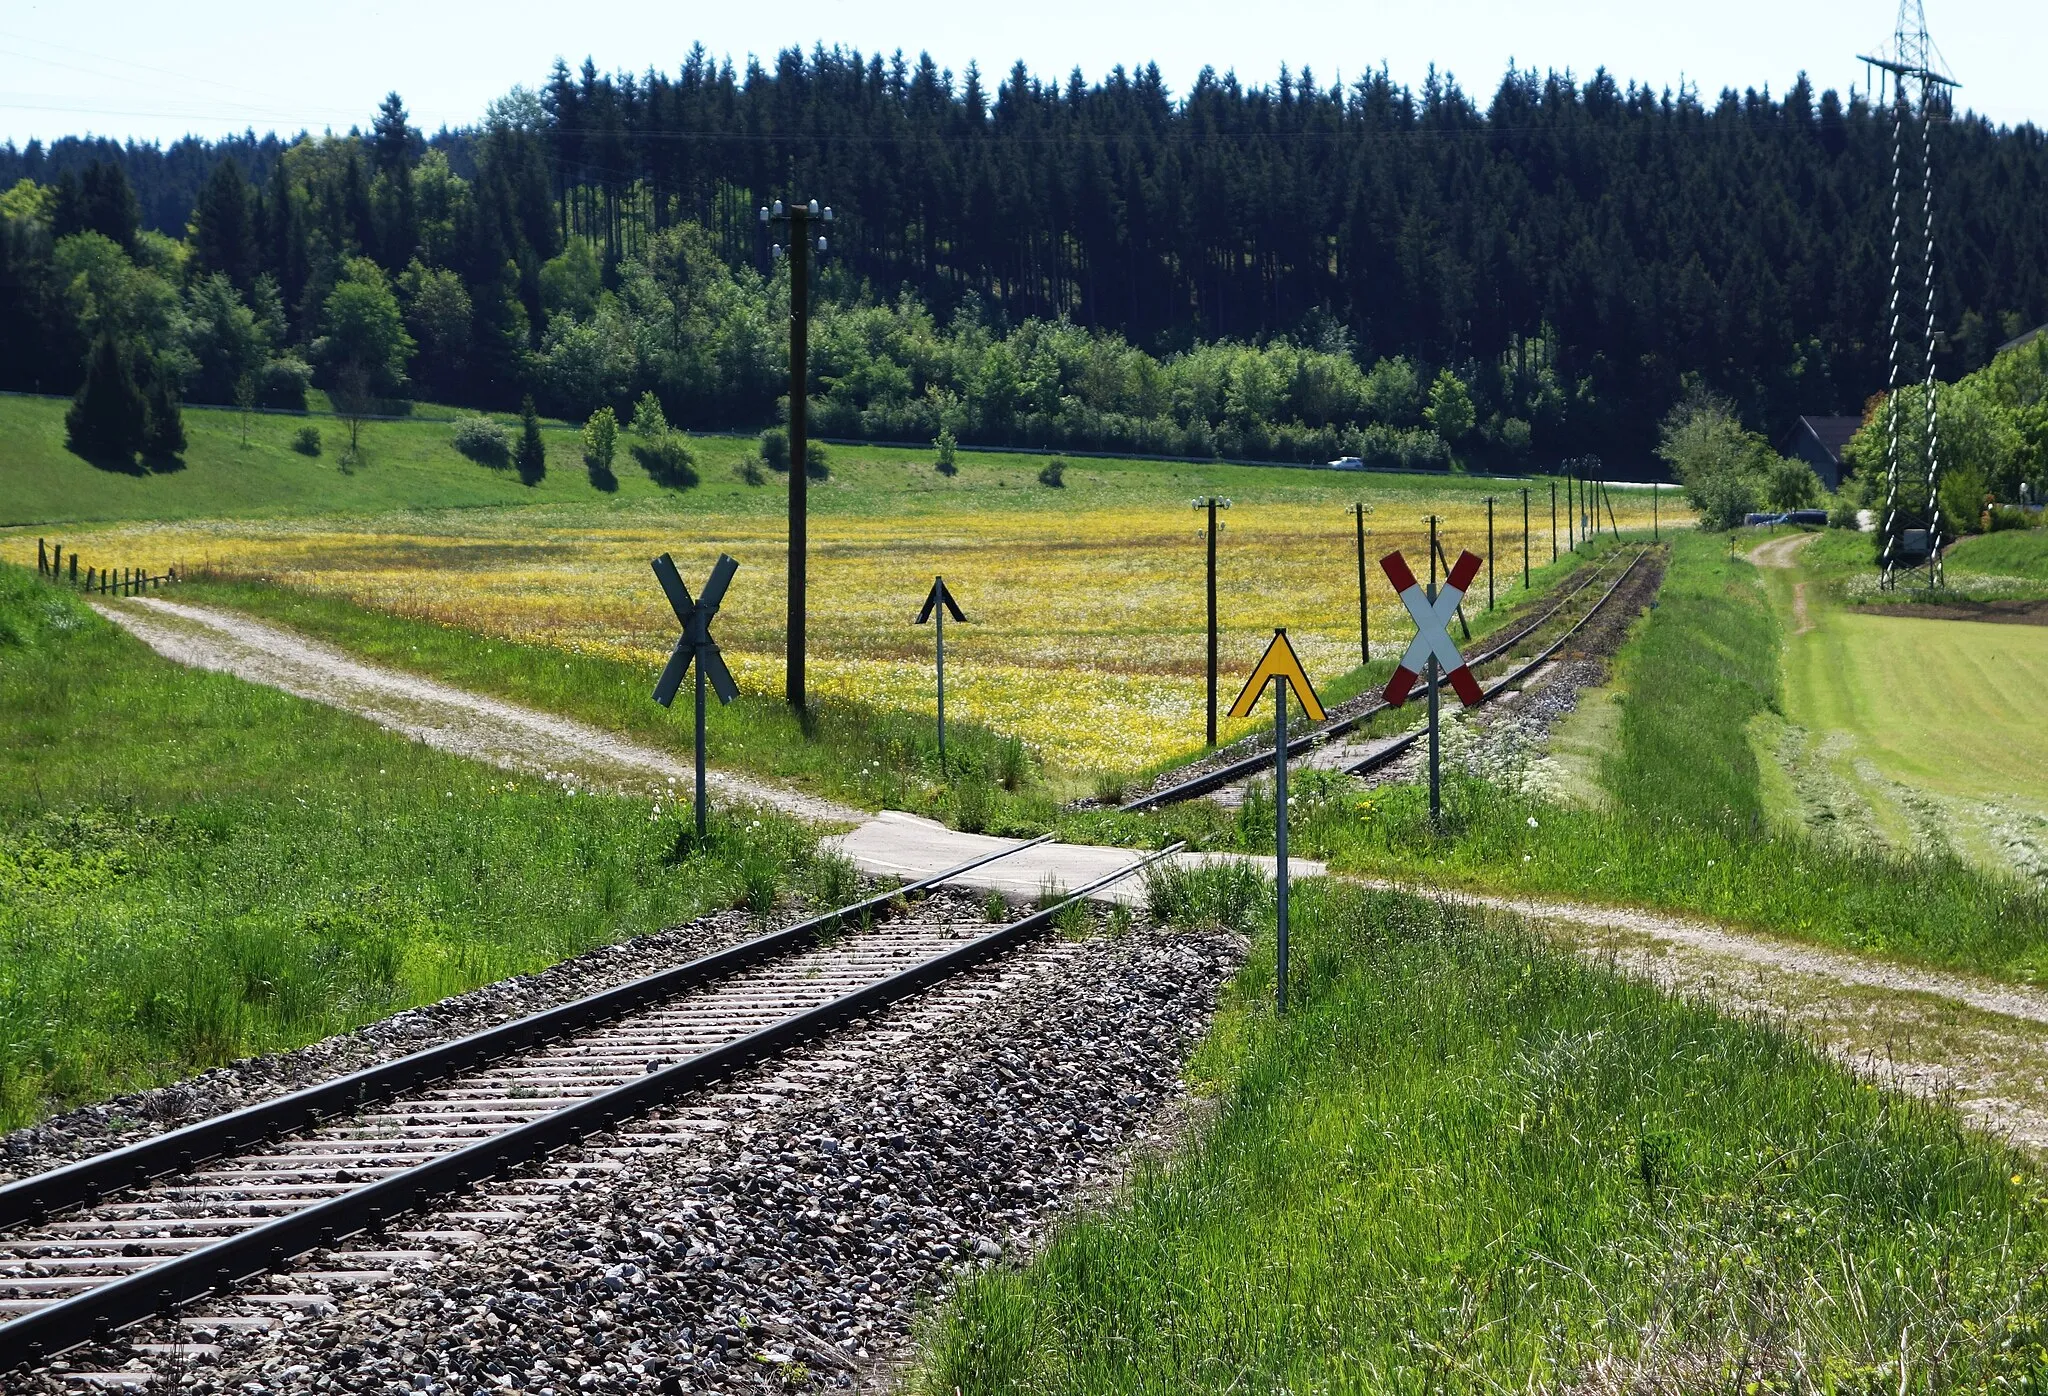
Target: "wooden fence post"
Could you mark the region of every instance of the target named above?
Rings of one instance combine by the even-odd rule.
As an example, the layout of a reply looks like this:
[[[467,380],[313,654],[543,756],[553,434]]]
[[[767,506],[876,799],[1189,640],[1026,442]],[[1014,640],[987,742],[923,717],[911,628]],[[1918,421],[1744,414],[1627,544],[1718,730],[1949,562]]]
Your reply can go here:
[[[78,571],[78,555],[74,552],[70,558],[69,573],[69,583],[76,588],[79,578]]]
[[[46,541],[39,537],[38,542],[38,575],[47,575],[48,567]]]

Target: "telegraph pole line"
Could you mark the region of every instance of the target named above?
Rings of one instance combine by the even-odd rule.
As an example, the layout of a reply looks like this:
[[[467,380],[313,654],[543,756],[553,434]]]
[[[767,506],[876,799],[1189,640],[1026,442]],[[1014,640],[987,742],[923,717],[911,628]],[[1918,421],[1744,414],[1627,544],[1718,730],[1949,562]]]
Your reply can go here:
[[[1521,488],[1523,533],[1522,542],[1522,565],[1525,591],[1530,588],[1530,490],[1526,487]]]
[[[1559,555],[1557,533],[1558,514],[1557,509],[1557,482],[1554,477],[1549,481],[1550,493],[1550,539],[1553,563],[1557,562]]]
[[[1217,517],[1218,510],[1229,510],[1231,503],[1230,499],[1211,495],[1191,500],[1191,508],[1207,511],[1206,546],[1207,656],[1206,677],[1206,736],[1208,746],[1213,747],[1218,743],[1218,645],[1217,536],[1220,527]]]
[[[1487,562],[1488,584],[1488,611],[1495,608],[1495,545],[1494,512],[1496,500],[1494,496],[1486,496],[1485,501],[1487,508]]]
[[[788,225],[788,244],[773,243],[771,256],[788,258],[790,270],[788,537],[785,696],[791,706],[802,710],[806,705],[808,513],[807,480],[808,335],[811,251],[826,252],[827,236],[815,230],[834,221],[833,211],[812,199],[807,205],[788,205],[778,200],[758,212],[764,228],[780,222]]]
[[[1356,549],[1361,647],[1361,664],[1371,664],[1367,581],[1366,534],[1363,521],[1366,514],[1371,511],[1370,506],[1360,501],[1352,505],[1356,526]]]

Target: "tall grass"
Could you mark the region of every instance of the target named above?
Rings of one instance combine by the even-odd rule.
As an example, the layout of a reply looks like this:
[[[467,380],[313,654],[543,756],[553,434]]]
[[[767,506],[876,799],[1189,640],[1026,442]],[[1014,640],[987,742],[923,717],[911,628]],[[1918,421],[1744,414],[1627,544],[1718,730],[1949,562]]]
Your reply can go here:
[[[1835,847],[1765,823],[1756,760],[1746,732],[1750,717],[1777,703],[1779,650],[1777,626],[1750,564],[1725,558],[1714,539],[1680,535],[1657,609],[1623,652],[1616,675],[1623,715],[1602,778],[1615,798],[1605,811],[1566,807],[1458,776],[1447,779],[1444,826],[1433,829],[1417,787],[1391,787],[1362,796],[1334,793],[1302,810],[1300,848],[1329,856],[1340,870],[1410,875],[1669,907],[1848,947],[2027,981],[2048,980],[2048,895],[2018,882],[1986,875],[1950,854],[1900,855]]]
[[[519,779],[420,747],[341,713],[233,679],[165,663],[67,594],[0,566],[0,1127],[26,1122],[52,1108],[154,1083],[250,1053],[288,1046],[724,905],[763,911],[814,846],[800,826],[765,814],[721,824],[701,847],[686,835],[688,810]]]
[[[2037,1179],[2010,1156],[1963,1133],[1950,1115],[1871,1090],[1791,1040],[1582,966],[1497,919],[1425,901],[1315,882],[1298,890],[1290,1017],[1271,1017],[1271,932],[1235,984],[1195,1068],[1221,1103],[1213,1126],[1171,1162],[1142,1170],[1108,1212],[1067,1225],[1032,1266],[972,1276],[933,1323],[916,1388],[929,1393],[1265,1391],[1822,1391],[2027,1390],[2047,1378],[2048,1205]],[[1180,890],[1198,920],[1240,903],[1229,888]]]

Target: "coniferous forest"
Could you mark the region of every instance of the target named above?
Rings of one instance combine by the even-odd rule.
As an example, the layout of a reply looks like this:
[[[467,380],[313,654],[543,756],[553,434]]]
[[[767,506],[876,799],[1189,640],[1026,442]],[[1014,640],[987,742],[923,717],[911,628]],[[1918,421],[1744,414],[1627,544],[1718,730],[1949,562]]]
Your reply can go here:
[[[1776,437],[1801,413],[1857,413],[1883,385],[1891,121],[1856,94],[1725,92],[1717,98],[1513,72],[1483,101],[1435,78],[1413,91],[1379,74],[1337,89],[1304,70],[1256,88],[1207,73],[1186,94],[1169,93],[1155,68],[1047,83],[1018,67],[995,86],[918,62],[823,50],[737,71],[697,50],[673,73],[601,75],[589,62],[496,100],[471,129],[420,133],[395,93],[360,132],[136,146],[77,139],[0,150],[0,388],[73,394],[91,367],[147,396],[296,407],[309,388],[510,409],[531,393],[545,412],[578,416],[654,392],[671,421],[694,428],[765,426],[782,393],[787,283],[755,211],[771,198],[822,200],[837,214],[814,290],[813,428],[827,435],[1297,458],[1346,452],[1416,467],[1464,456],[1511,467],[1586,453],[1647,460],[1666,411],[1696,385],[1732,401],[1748,428]],[[2048,319],[2048,144],[2032,125],[2007,130],[1962,114],[1935,130],[1943,376],[1979,368],[2003,340]]]

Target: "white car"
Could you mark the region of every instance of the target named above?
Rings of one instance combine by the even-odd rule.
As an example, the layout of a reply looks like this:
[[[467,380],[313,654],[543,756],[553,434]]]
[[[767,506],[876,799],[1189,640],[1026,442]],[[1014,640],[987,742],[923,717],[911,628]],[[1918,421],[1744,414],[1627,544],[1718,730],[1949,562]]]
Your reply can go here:
[[[1347,456],[1327,462],[1327,468],[1334,470],[1347,471],[1364,471],[1365,465],[1361,458],[1356,456]]]

